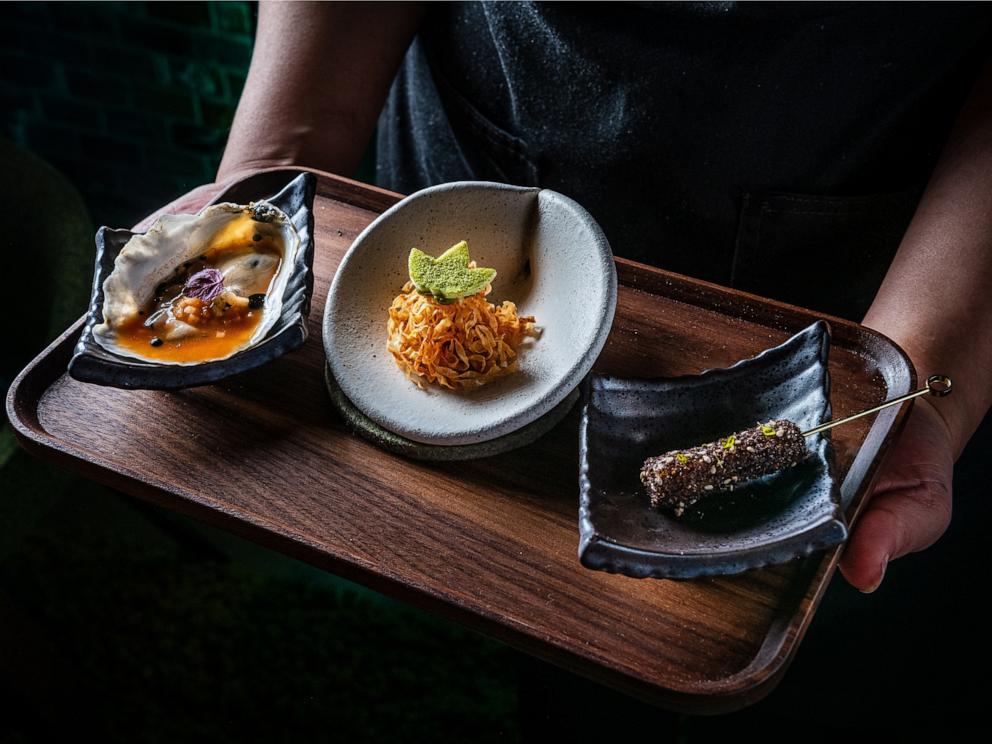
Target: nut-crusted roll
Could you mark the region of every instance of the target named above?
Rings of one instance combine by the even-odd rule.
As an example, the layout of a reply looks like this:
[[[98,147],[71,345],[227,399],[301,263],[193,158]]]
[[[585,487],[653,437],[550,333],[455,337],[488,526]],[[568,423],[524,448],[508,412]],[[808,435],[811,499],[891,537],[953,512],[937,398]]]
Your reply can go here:
[[[685,509],[709,494],[730,491],[752,479],[797,465],[808,457],[809,453],[801,430],[795,423],[784,419],[770,421],[737,433],[711,443],[648,458],[642,466],[640,477],[650,496],[652,506],[656,508],[670,508],[676,516],[681,516]]]

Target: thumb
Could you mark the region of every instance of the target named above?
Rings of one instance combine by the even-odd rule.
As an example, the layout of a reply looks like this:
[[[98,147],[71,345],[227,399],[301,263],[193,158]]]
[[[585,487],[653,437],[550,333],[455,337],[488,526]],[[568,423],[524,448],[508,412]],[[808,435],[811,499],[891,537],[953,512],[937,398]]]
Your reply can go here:
[[[889,561],[907,554],[924,549],[936,541],[946,529],[951,517],[951,500],[949,490],[942,480],[926,480],[899,489],[884,491],[873,496],[857,524],[839,563],[840,571],[848,582],[863,592],[872,592],[880,585]]]

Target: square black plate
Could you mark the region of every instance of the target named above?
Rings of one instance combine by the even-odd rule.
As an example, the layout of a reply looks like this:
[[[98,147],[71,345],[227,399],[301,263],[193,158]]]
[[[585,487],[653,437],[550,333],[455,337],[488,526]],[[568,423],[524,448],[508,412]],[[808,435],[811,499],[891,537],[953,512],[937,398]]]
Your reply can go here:
[[[628,379],[593,375],[585,381],[580,436],[580,560],[584,566],[631,576],[688,579],[706,575],[729,574],[786,561],[842,542],[847,536],[828,433],[807,438],[811,458],[799,466],[754,481],[734,492],[709,496],[680,518],[652,508],[638,476],[645,457],[710,441],[776,417],[793,420],[805,431],[830,418],[828,358],[829,326],[819,320],[780,345],[725,369],[712,369],[697,375],[666,379]]]
[[[259,343],[226,359],[189,366],[181,366],[148,362],[115,354],[102,347],[94,338],[93,327],[103,321],[103,284],[113,270],[116,257],[134,233],[129,230],[101,227],[96,236],[97,253],[92,295],[85,325],[69,366],[69,375],[81,381],[128,389],[179,389],[211,383],[256,367],[303,345],[308,335],[308,318],[313,286],[312,266],[314,251],[312,210],[316,187],[316,177],[310,173],[295,171],[277,171],[252,175],[234,184],[210,203],[230,202],[243,204],[264,199],[288,215],[301,238],[301,248],[285,290],[280,318]]]

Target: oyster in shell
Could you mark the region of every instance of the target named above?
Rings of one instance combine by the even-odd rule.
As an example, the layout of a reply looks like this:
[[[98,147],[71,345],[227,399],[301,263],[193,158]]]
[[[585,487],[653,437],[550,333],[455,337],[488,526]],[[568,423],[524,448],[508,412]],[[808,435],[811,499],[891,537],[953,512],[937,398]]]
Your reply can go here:
[[[103,283],[103,322],[93,327],[93,338],[105,349],[117,355],[165,364],[190,365],[228,358],[264,338],[280,316],[282,298],[301,246],[300,236],[286,214],[269,204],[262,202],[243,205],[224,203],[208,207],[197,215],[164,215],[144,234],[134,235],[117,255],[112,272]]]
[[[273,170],[254,174],[232,184],[200,214],[163,216],[142,236],[125,229],[100,228],[96,235],[96,258],[91,301],[68,371],[75,380],[117,387],[174,390],[212,383],[257,367],[303,345],[308,337],[308,319],[313,289],[314,223],[313,207],[318,182],[314,174],[295,170]]]

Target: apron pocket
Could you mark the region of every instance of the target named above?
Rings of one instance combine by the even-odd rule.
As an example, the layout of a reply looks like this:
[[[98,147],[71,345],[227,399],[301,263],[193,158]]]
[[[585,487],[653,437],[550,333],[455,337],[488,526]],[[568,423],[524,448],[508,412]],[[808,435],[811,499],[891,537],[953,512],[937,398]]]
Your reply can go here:
[[[524,141],[493,123],[439,73],[435,66],[431,71],[450,123],[464,158],[477,179],[494,181],[524,186],[539,186],[539,172],[535,158]]]
[[[920,196],[920,191],[848,197],[820,196],[775,192],[761,194],[749,193],[744,196],[737,237],[731,281],[732,287],[807,308],[857,321],[861,320],[873,300],[912,217]]]

